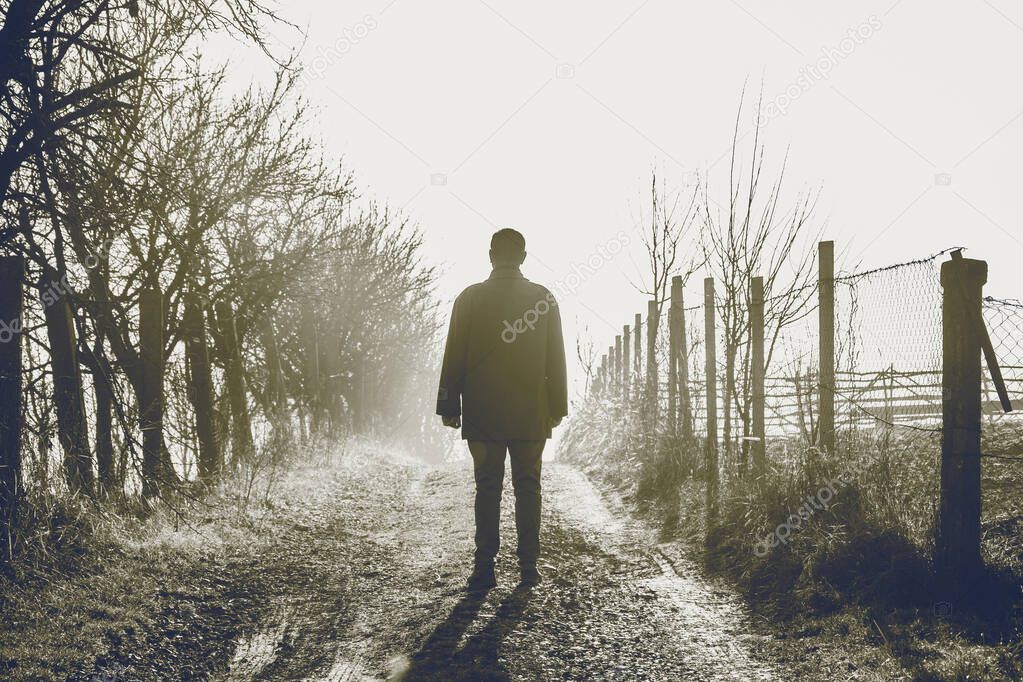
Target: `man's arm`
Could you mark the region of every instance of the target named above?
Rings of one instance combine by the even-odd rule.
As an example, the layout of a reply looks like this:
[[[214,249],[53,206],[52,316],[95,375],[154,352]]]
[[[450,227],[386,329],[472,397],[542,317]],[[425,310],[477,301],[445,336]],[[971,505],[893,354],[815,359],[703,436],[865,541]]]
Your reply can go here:
[[[568,412],[566,361],[560,313],[560,309],[553,295],[550,295],[551,308],[549,313],[550,319],[548,326],[546,357],[547,361],[546,371],[549,409],[556,426]]]
[[[464,385],[467,358],[468,328],[469,321],[465,311],[467,292],[463,292],[454,302],[446,343],[439,385],[436,413],[444,418],[444,424],[457,428],[460,424],[461,406],[461,396]]]

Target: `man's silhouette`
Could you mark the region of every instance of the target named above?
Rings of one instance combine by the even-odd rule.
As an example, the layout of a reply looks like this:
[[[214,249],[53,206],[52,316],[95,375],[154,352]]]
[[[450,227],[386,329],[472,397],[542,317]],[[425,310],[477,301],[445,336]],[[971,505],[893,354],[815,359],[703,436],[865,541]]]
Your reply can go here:
[[[518,542],[517,551],[522,581],[527,587],[541,581],[537,566],[541,504],[541,454],[552,430],[567,413],[566,365],[559,306],[549,290],[524,278],[519,269],[526,256],[524,236],[512,229],[502,229],[492,236],[490,254],[493,271],[488,279],[465,289],[455,301],[448,334],[438,396],[437,411],[446,426],[460,428],[473,458],[476,488],[475,509],[475,567],[468,581],[470,591],[483,591],[495,586],[494,561],[499,548],[500,505],[506,453],[510,452]]]

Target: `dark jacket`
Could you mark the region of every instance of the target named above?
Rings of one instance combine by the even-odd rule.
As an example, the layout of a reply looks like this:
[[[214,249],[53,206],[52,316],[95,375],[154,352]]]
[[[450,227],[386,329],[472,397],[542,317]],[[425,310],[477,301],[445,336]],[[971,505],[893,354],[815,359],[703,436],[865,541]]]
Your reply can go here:
[[[438,395],[437,415],[462,417],[462,438],[466,440],[543,440],[551,436],[551,419],[567,416],[567,387],[565,354],[559,308],[553,295],[547,289],[524,278],[518,268],[496,267],[488,279],[465,289],[455,301],[448,333]]]

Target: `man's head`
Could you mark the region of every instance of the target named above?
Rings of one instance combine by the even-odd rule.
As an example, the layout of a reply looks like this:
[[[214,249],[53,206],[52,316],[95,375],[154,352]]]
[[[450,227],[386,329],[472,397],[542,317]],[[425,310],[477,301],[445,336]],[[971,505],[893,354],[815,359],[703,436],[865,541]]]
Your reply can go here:
[[[525,240],[522,234],[512,228],[505,228],[493,233],[489,254],[492,265],[496,267],[518,267],[524,260],[526,255],[525,248]]]

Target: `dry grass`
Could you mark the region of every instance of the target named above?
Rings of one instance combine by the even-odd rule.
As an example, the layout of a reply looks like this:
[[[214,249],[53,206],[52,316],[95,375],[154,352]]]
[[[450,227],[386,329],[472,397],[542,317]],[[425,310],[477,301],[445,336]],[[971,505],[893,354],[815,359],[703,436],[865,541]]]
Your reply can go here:
[[[933,680],[984,679],[1021,679],[1019,609],[1023,603],[1023,461],[986,458],[982,461],[983,554],[991,572],[974,587],[975,601],[946,608],[938,592],[930,563],[939,488],[941,434],[927,430],[901,427],[851,430],[839,434],[840,454],[828,460],[796,439],[773,439],[768,448],[769,471],[759,478],[737,476],[737,462],[722,461],[719,524],[708,533],[704,529],[704,491],[698,443],[685,447],[661,437],[653,449],[624,431],[635,426],[607,418],[608,406],[590,404],[574,418],[562,454],[586,466],[588,471],[633,493],[635,499],[659,500],[653,507],[676,537],[703,554],[708,568],[729,575],[770,619],[834,618],[857,609],[867,614],[869,628],[879,635],[878,642],[902,660],[910,679]],[[1015,457],[1023,455],[1023,422],[1005,419],[984,424],[984,453]],[[830,482],[834,491],[824,508],[813,507],[808,519],[799,519],[798,528],[760,557],[756,546],[793,517]]]
[[[255,573],[256,557],[284,531],[303,521],[303,514],[321,498],[337,493],[331,471],[358,466],[365,444],[353,441],[339,443],[324,440],[310,443],[285,458],[267,456],[233,472],[212,490],[188,487],[146,507],[132,501],[98,504],[88,499],[36,492],[27,500],[22,551],[6,575],[1,575],[0,679],[75,679],[97,669],[117,674],[117,661],[129,660],[135,670],[150,670],[151,679],[164,679],[168,669],[181,678],[202,677],[222,665],[246,622],[256,622],[266,604],[259,582],[245,577]],[[204,634],[202,639],[182,637],[185,632]],[[166,668],[155,669],[157,658]]]

